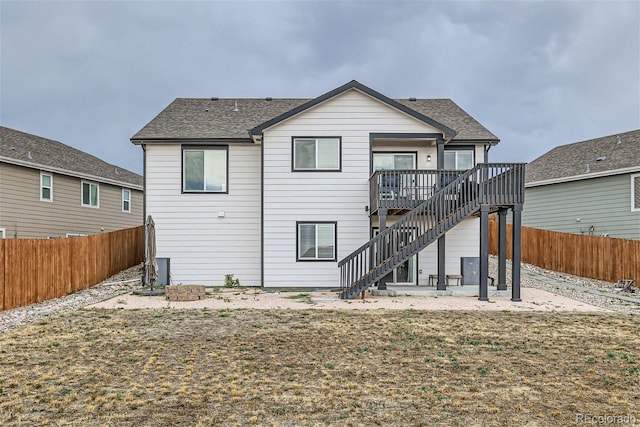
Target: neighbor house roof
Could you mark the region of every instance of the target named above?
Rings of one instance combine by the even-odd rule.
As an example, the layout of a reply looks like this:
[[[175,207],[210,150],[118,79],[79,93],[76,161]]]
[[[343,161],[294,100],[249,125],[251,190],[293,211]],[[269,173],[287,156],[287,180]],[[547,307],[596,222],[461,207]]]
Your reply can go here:
[[[135,143],[176,139],[187,140],[243,140],[250,141],[251,135],[258,135],[265,129],[317,105],[348,90],[356,89],[442,131],[446,138],[453,137],[453,141],[489,141],[496,142],[500,140],[450,99],[391,99],[355,81],[351,82],[313,99],[231,98],[179,98],[174,101],[130,139]]]
[[[60,142],[0,126],[0,162],[9,163],[31,168],[53,172],[127,187],[143,189],[143,180],[142,176],[117,166],[108,163],[94,156],[66,145]]]
[[[526,186],[533,186],[598,177],[631,172],[640,171],[640,130],[626,132],[560,146],[555,148],[528,164],[526,168]]]

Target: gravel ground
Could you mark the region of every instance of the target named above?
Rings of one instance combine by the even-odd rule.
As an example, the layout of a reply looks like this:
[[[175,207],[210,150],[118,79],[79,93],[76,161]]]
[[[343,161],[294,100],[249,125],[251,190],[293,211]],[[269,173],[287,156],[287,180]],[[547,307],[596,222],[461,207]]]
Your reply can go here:
[[[0,312],[0,333],[13,328],[36,321],[51,314],[73,310],[103,301],[128,292],[141,287],[141,280],[142,264],[116,274],[103,282],[88,289],[70,294],[62,297],[47,301]]]
[[[523,263],[521,270],[521,287],[526,288],[533,288],[543,290],[579,301],[614,311],[640,314],[640,289],[634,287],[636,293],[614,291],[615,283],[581,277],[559,272],[548,270],[532,265]],[[490,257],[489,271],[491,276],[497,278],[497,257]],[[511,265],[507,263],[507,283],[511,282]]]
[[[521,281],[522,287],[538,289],[609,310],[627,313],[640,313],[640,292],[633,293],[617,292],[613,290],[614,284],[607,282],[579,277],[547,270],[523,263]],[[91,288],[56,299],[23,307],[0,312],[0,333],[41,319],[51,314],[73,310],[102,302],[124,294],[129,294],[132,290],[140,288],[141,264],[122,272]],[[497,278],[497,260],[494,256],[490,258],[490,275]],[[507,282],[510,283],[510,265],[507,269]]]

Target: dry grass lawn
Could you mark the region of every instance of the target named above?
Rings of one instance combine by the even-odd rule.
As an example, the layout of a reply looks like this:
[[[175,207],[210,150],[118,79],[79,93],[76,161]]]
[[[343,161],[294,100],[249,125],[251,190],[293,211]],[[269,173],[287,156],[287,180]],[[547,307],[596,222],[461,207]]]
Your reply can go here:
[[[606,314],[416,311],[232,310],[93,310],[65,314],[0,335],[0,425],[149,426],[267,425],[443,425],[478,426],[575,425],[578,414],[597,416],[630,416],[640,423],[640,319],[630,315]]]

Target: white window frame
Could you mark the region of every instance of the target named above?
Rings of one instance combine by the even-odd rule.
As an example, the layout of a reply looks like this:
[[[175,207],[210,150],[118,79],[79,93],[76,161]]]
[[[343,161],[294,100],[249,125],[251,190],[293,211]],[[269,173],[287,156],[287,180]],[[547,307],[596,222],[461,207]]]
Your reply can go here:
[[[333,221],[298,221],[296,224],[296,262],[333,262],[337,261],[337,222]],[[333,252],[331,257],[319,257],[318,252],[318,226],[331,226],[333,230]],[[315,225],[315,257],[303,257],[300,252],[301,248],[301,235],[300,228],[304,225],[308,226],[311,225]]]
[[[53,174],[42,172],[40,172],[40,201],[51,202],[53,202]],[[48,187],[43,184],[43,177],[45,176],[49,177],[50,181],[50,185]],[[50,189],[49,190],[49,198],[44,198],[43,195],[43,189],[45,189],[46,188]]]
[[[635,196],[636,192],[640,192],[640,186],[636,187],[636,180],[639,179],[640,181],[640,174],[633,174],[635,175],[631,175],[631,202],[630,207],[631,205],[631,211],[634,212],[640,211],[640,206],[636,207],[635,204]]]
[[[447,153],[455,153],[455,161],[454,159],[455,164],[453,170],[469,170],[467,169],[463,169],[459,168],[459,164],[458,153],[471,153],[472,157],[472,164],[470,169],[477,165],[475,148],[471,149],[457,148],[458,147],[450,149],[445,149],[443,155],[445,158]],[[446,166],[445,169],[449,169]]]
[[[185,193],[218,194],[229,194],[229,146],[184,146],[182,149],[182,192]],[[196,189],[187,189],[186,170],[186,153],[191,152],[206,152],[208,151],[223,151],[225,156],[225,176],[224,187],[220,190],[207,190],[206,175],[203,170],[204,180],[204,187],[202,190]],[[206,171],[208,165],[204,164],[202,168]],[[206,156],[204,156],[204,160],[206,163]]]
[[[5,239],[6,237],[6,228],[2,227],[0,227],[0,239]]]
[[[126,213],[130,213],[131,211],[131,206],[132,192],[130,189],[126,188],[122,188],[122,212]],[[128,194],[128,200],[126,197],[125,199],[125,194]],[[128,205],[125,209],[125,204],[129,204]]]
[[[321,137],[292,137],[292,172],[341,172],[341,167],[342,157],[341,153],[342,149],[342,138],[337,136],[325,136]],[[338,152],[337,167],[323,168],[318,166],[319,150],[320,142],[324,140],[337,140],[338,144]],[[315,145],[315,167],[310,168],[300,167],[296,164],[296,144],[302,141],[314,141]]]
[[[81,204],[83,207],[98,208],[100,207],[100,191],[99,184],[95,182],[86,181],[82,180],[81,183]],[[96,200],[97,204],[92,206],[90,199],[88,205],[84,203],[84,184],[89,185],[90,190],[89,191],[89,200],[91,197],[91,187],[95,185],[96,191]]]

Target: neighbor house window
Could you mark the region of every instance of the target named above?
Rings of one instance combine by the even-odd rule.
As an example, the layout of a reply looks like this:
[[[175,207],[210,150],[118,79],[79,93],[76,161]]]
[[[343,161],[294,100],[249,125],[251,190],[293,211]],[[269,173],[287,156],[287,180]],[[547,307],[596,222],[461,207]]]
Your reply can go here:
[[[83,237],[86,235],[82,233],[66,233],[65,237],[69,238],[72,237]]]
[[[0,228],[0,239],[2,239],[6,238],[6,228]]]
[[[632,211],[640,211],[640,174],[631,176],[632,182],[631,188],[632,192]]]
[[[40,201],[52,201],[53,197],[52,190],[52,175],[43,173],[40,173]]]
[[[183,192],[189,192],[218,193],[227,193],[228,167],[228,147],[209,147],[207,148],[188,148],[183,150]]]
[[[131,191],[128,189],[122,189],[122,211],[125,212],[131,212]]]
[[[320,223],[297,223],[297,261],[336,261],[336,222],[322,222]]]
[[[462,149],[458,150],[444,150],[444,169],[451,170],[467,170],[472,168],[475,166],[474,155],[474,150],[465,150]]]
[[[341,139],[338,137],[325,137],[321,138],[293,138],[292,147],[293,152],[292,167],[294,171],[340,171],[341,165]]]
[[[82,181],[82,206],[95,207],[99,207],[99,184]]]

